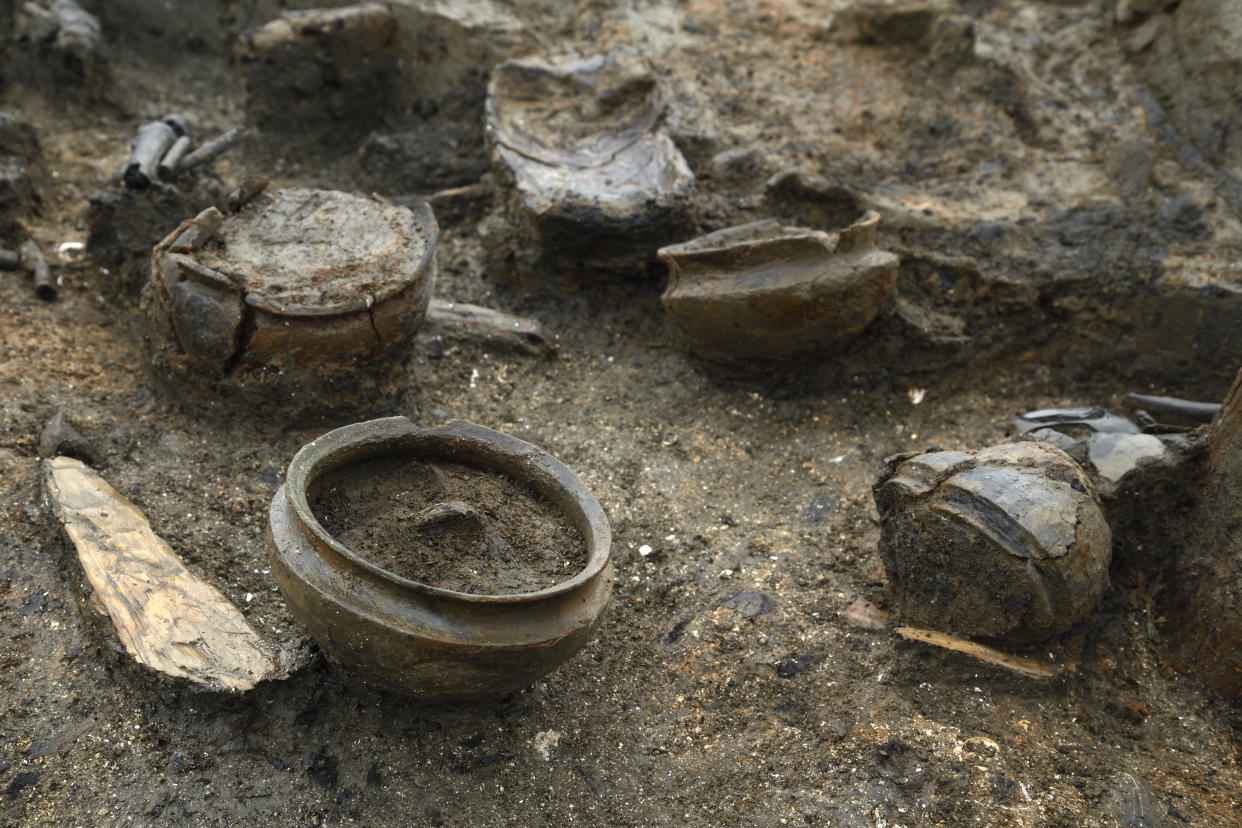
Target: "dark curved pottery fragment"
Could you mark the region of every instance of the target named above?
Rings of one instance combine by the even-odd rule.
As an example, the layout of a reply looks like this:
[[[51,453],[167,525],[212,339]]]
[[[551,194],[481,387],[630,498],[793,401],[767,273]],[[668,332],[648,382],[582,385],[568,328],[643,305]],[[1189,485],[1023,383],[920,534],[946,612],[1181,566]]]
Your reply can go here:
[[[656,249],[686,233],[694,176],[661,122],[666,102],[657,78],[645,65],[623,61],[608,54],[585,59],[548,61],[531,57],[507,61],[494,70],[487,97],[487,129],[500,178],[514,187],[508,215],[516,236],[512,241],[517,265],[524,270],[555,260],[607,265],[630,264],[653,259]]]
[[[492,699],[527,686],[575,654],[593,635],[612,593],[611,528],[597,500],[565,465],[537,447],[508,435],[459,420],[435,428],[420,428],[401,416],[349,425],[329,432],[302,448],[290,463],[285,485],[278,490],[271,505],[268,540],[273,571],[292,612],[335,663],[364,684],[433,701]],[[561,509],[586,541],[586,566],[553,586],[533,592],[506,594],[471,594],[449,590],[394,575],[345,547],[325,530],[310,508],[319,482],[331,472],[356,463],[404,455],[413,458],[460,463],[500,473],[526,486]]]

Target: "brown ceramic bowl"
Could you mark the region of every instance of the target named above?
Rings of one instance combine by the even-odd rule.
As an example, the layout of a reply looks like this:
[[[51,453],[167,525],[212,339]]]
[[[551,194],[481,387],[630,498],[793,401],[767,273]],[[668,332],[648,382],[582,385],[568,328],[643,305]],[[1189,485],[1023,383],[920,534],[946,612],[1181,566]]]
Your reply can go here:
[[[285,484],[275,494],[270,513],[268,540],[273,572],[294,616],[303,624],[332,660],[362,683],[430,700],[492,699],[531,684],[581,649],[591,637],[611,596],[610,526],[598,501],[566,466],[542,450],[514,437],[459,420],[435,428],[420,428],[401,416],[350,425],[331,431],[302,448],[290,463]],[[330,536],[309,506],[324,475],[348,465],[399,455],[458,463],[504,474],[560,508],[586,541],[587,564],[569,578],[540,591],[509,594],[472,594],[450,590],[401,577],[376,566]]]

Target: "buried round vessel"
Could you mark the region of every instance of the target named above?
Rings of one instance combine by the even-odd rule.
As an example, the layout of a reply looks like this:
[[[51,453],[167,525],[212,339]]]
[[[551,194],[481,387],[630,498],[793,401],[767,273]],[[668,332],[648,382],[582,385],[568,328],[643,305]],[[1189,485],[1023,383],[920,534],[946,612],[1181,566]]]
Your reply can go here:
[[[294,616],[304,625],[333,661],[365,684],[431,700],[492,699],[528,685],[576,653],[591,637],[612,594],[611,529],[597,500],[565,465],[537,447],[509,435],[462,421],[421,429],[402,416],[357,423],[331,431],[302,448],[291,461],[285,484],[275,494],[270,511],[268,545],[274,574]],[[585,542],[585,565],[564,579],[538,591],[472,594],[406,578],[380,567],[330,535],[311,507],[334,473],[405,457],[413,463],[456,464],[507,478],[559,510]]]
[[[282,419],[371,408],[391,397],[427,309],[435,273],[436,223],[430,207],[421,201],[408,208],[344,192],[300,189],[260,193],[231,216],[210,208],[182,224],[154,248],[150,278],[143,294],[147,353],[155,377],[165,388],[198,404],[234,403],[234,407]]]

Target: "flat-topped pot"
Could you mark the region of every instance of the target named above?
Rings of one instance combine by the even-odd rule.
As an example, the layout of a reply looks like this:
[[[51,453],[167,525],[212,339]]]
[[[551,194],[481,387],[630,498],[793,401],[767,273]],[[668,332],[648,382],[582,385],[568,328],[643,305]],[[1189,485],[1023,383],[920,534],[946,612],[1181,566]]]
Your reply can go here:
[[[438,229],[430,206],[418,200],[404,206],[344,192],[292,188],[259,194],[227,217],[212,207],[183,224],[153,249],[151,276],[143,296],[146,351],[155,380],[175,398],[234,414],[281,421],[310,421],[356,411],[388,414],[428,305],[436,270],[435,257]]]
[[[589,641],[611,596],[610,527],[600,504],[570,469],[548,453],[517,438],[460,420],[433,428],[420,428],[402,416],[348,425],[325,434],[302,448],[289,465],[285,484],[277,491],[271,506],[268,539],[273,572],[295,618],[306,627],[331,660],[362,683],[424,699],[444,701],[496,698],[528,685],[573,655]],[[527,592],[478,594],[450,589],[394,574],[340,542],[323,525],[311,506],[330,475],[347,467],[405,457],[414,462],[460,464],[503,476],[558,508],[585,543],[585,565],[545,588]]]

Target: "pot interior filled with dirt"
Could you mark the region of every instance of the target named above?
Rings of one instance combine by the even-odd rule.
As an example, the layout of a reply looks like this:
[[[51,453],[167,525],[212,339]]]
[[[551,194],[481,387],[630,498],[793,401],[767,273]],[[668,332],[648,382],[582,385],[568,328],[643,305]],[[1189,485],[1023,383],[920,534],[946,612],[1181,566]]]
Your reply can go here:
[[[314,514],[333,537],[362,558],[399,577],[458,592],[489,595],[539,591],[581,571],[588,555],[583,537],[562,510],[536,492],[500,472],[477,466],[409,455],[368,459],[332,471],[319,482],[319,492],[312,502]]]

